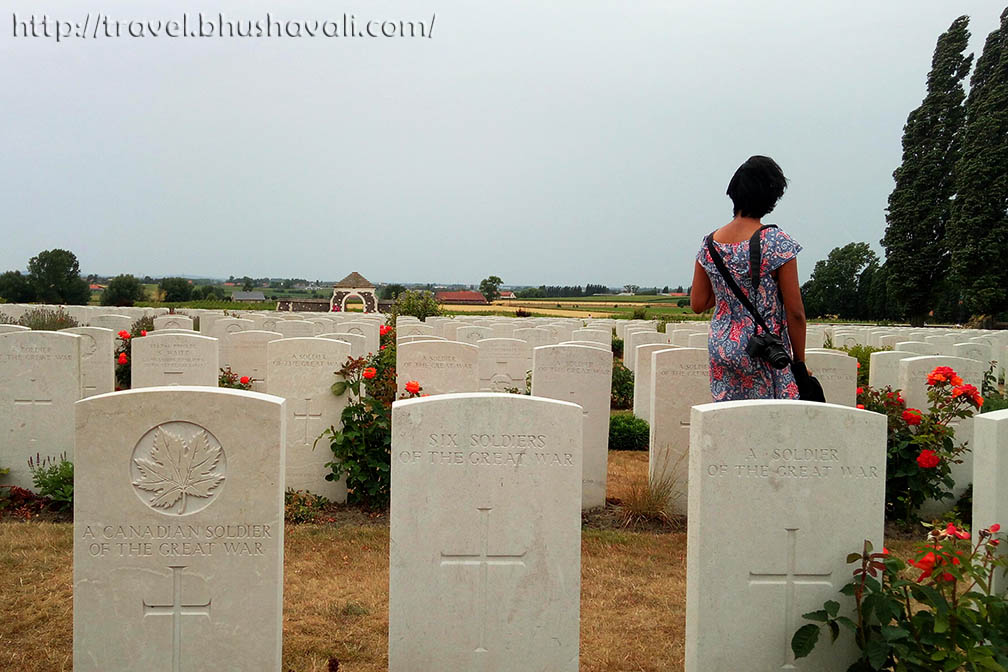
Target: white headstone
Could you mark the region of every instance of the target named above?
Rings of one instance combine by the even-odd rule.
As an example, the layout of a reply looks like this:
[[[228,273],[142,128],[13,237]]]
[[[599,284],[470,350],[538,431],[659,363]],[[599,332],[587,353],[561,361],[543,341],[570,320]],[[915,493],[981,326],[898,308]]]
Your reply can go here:
[[[217,386],[220,372],[218,345],[218,339],[192,334],[155,334],[133,339],[131,347],[131,389],[150,387],[186,385]]]
[[[575,405],[518,395],[473,394],[398,401],[393,406],[393,425],[390,528],[389,672],[503,670],[533,670],[572,672],[578,669],[580,598],[581,411]]]
[[[228,334],[238,333],[242,331],[255,329],[255,322],[251,320],[227,317],[215,321],[212,329],[210,335],[222,342]]]
[[[672,486],[672,512],[681,515],[686,514],[688,487],[690,414],[693,405],[712,403],[709,376],[709,355],[707,349],[693,348],[676,348],[657,351],[651,355],[649,384],[651,391],[649,402],[650,427],[649,436],[649,479],[653,482],[669,481]]]
[[[665,342],[657,342],[636,346],[633,359],[635,363],[633,397],[633,415],[650,423],[652,378],[652,354],[659,351],[678,347]]]
[[[0,333],[5,333],[26,331],[30,331],[30,328],[24,326],[12,324],[0,324]]]
[[[809,371],[821,384],[828,403],[854,407],[857,403],[857,359],[841,351],[823,351],[807,350],[805,363]]]
[[[0,466],[11,470],[4,483],[34,490],[28,459],[37,457],[58,459],[63,452],[70,461],[74,461],[73,422],[73,404],[81,398],[81,337],[68,333],[43,331],[0,332]]]
[[[885,416],[840,406],[808,402],[760,400],[725,402],[693,407],[691,418],[687,559],[685,671],[802,669],[820,672],[843,672],[855,661],[858,652],[850,632],[842,628],[838,642],[817,647],[808,658],[795,663],[790,646],[792,635],[805,622],[800,615],[821,608],[825,600],[839,600],[839,590],[851,577],[846,554],[860,551],[866,538],[880,551],[883,543],[886,436]],[[842,507],[814,505],[810,502],[844,502]],[[740,613],[759,617],[738,618]]]
[[[397,379],[397,396],[404,393],[406,382],[416,381],[423,387],[423,394],[442,394],[462,392],[475,392],[479,389],[478,346],[451,341],[418,341],[411,343],[405,343],[397,347],[396,375]]]
[[[283,320],[275,322],[273,330],[282,334],[284,338],[289,338],[312,337],[316,335],[317,329],[314,323],[303,320]]]
[[[532,395],[575,403],[581,406],[583,418],[583,453],[582,508],[604,507],[606,494],[609,420],[610,412],[612,368],[613,363],[611,355],[602,349],[591,347],[559,345],[535,348],[533,352],[533,372]]]
[[[324,465],[334,461],[329,442],[324,440],[315,445],[315,441],[325,429],[331,426],[341,427],[341,414],[347,403],[349,392],[337,397],[331,391],[332,384],[337,381],[335,374],[345,363],[350,354],[350,345],[339,341],[316,338],[298,338],[271,341],[268,345],[268,393],[287,399],[286,488],[297,490],[306,490],[340,503],[345,502],[347,493],[345,479],[334,481],[325,478],[332,470]]]
[[[938,345],[921,341],[901,341],[894,344],[894,349],[907,352],[913,352],[919,355],[935,356],[941,354],[941,349]]]
[[[115,366],[114,362],[115,340],[114,332],[109,329],[97,327],[75,327],[61,330],[81,337],[81,378],[82,398],[113,392],[115,388]]]
[[[380,345],[380,325],[373,321],[356,320],[342,323],[339,329],[340,333],[348,333],[360,335],[365,337],[365,354],[373,354],[378,353]]]
[[[337,333],[321,334],[317,337],[328,339],[343,341],[351,344],[351,356],[355,358],[365,357],[368,353],[367,346],[367,338],[359,334],[345,332],[343,333],[335,332]]]
[[[1008,529],[1008,499],[1003,495],[1008,489],[1008,409],[975,416],[974,421],[974,438],[972,448],[974,457],[973,472],[973,493],[972,530],[977,531],[987,528],[996,523]],[[995,572],[993,591],[1002,594],[1008,589],[1008,580],[1002,570]],[[973,543],[978,540],[974,534]]]
[[[161,316],[154,318],[153,322],[155,330],[168,329],[186,329],[193,330],[193,319],[185,315],[175,314]]]
[[[284,405],[281,399],[249,392],[186,387],[132,391],[92,397],[77,404],[74,509],[74,671],[105,672],[129,667],[139,670],[260,670],[277,672],[281,670],[284,507]]]
[[[487,326],[469,326],[456,329],[455,339],[460,342],[470,343],[475,345],[478,341],[491,338],[493,337],[493,331],[491,327]]]
[[[489,338],[477,342],[478,352],[479,386],[480,391],[497,392],[504,392],[515,388],[524,393],[526,389],[526,375],[532,368],[532,347],[525,341],[519,339]]]
[[[611,333],[604,330],[596,329],[578,329],[572,331],[570,340],[579,341],[587,341],[596,342],[608,346],[611,350],[612,338]]]
[[[136,319],[123,315],[106,314],[91,317],[89,321],[89,326],[111,329],[115,333],[125,330],[129,332]]]
[[[899,388],[899,364],[901,360],[919,356],[915,353],[893,350],[874,352],[870,354],[869,379],[869,386],[875,389],[881,389],[888,386],[895,390]]]
[[[278,332],[257,330],[252,329],[228,334],[220,344],[221,354],[221,368],[230,366],[232,372],[240,377],[247,376],[253,380],[253,391],[266,393],[268,376],[267,361],[267,345],[270,341],[282,339],[283,335]]]

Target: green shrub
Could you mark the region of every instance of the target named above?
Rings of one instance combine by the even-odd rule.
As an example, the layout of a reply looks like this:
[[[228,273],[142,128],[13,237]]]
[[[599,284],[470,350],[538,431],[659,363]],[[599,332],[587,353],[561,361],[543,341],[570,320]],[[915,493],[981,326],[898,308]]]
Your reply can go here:
[[[627,409],[632,407],[634,387],[634,374],[623,365],[622,361],[614,358],[613,365],[611,391],[611,408],[616,409]]]
[[[632,314],[634,320],[642,320],[647,319],[647,309],[644,307],[635,307]]]
[[[612,353],[615,358],[622,358],[624,349],[624,340],[617,337],[613,335],[612,342]]]
[[[860,345],[856,345],[851,347],[841,348],[849,354],[858,360],[857,379],[858,386],[863,387],[868,386],[871,353],[892,350],[890,347],[876,347]]]
[[[438,316],[443,314],[442,310],[435,297],[433,292],[425,290],[406,290],[397,297],[391,311],[392,317],[403,316],[414,316],[421,320],[431,316]]]
[[[304,491],[289,489],[285,491],[285,522],[298,524],[305,523],[316,523],[324,512],[327,501],[324,497]]]
[[[17,322],[17,324],[36,330],[56,331],[67,328],[79,326],[79,323],[68,315],[62,308],[55,309],[43,308],[35,308],[25,312]]]
[[[38,454],[35,459],[29,458],[29,468],[32,474],[33,483],[38,494],[52,500],[53,507],[59,510],[66,510],[71,508],[73,504],[73,491],[74,487],[73,478],[73,464],[67,460],[65,454],[61,454],[58,460],[50,456],[42,460]]]
[[[101,295],[100,303],[104,306],[133,306],[135,302],[145,300],[145,291],[142,283],[132,275],[124,274],[115,277],[110,281]]]
[[[615,414],[610,417],[609,430],[609,450],[647,450],[649,445],[649,424],[644,420],[629,414]]]

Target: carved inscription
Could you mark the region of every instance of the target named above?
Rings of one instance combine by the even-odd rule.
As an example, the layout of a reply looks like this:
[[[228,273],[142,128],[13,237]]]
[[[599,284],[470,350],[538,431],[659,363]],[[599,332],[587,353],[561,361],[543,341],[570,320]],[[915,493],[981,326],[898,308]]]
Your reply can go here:
[[[201,350],[176,343],[159,343],[156,339],[152,339],[148,346],[149,355],[145,363],[148,367],[161,368],[167,372],[174,369],[202,369],[209,365],[207,358]]]
[[[71,361],[73,358],[71,354],[65,353],[55,352],[53,347],[42,345],[18,344],[9,352],[3,353],[1,361],[28,361],[32,362],[51,361]]]
[[[218,556],[245,557],[263,556],[273,544],[274,537],[271,524],[232,523],[215,525],[88,525],[84,527],[80,540],[92,557],[150,557],[173,558]]]
[[[665,367],[662,367],[657,370],[657,377],[662,378],[708,378],[708,364],[704,363],[697,363],[691,364],[686,362]]]
[[[442,432],[428,435],[425,450],[399,451],[396,457],[403,464],[423,464],[453,466],[524,467],[575,467],[574,454],[562,451],[550,450],[548,437],[542,434],[506,433],[473,433],[467,434]]]
[[[596,375],[606,375],[607,373],[604,369],[598,368],[595,362],[591,361],[568,360],[563,363],[558,365],[547,365],[539,366],[535,371],[539,373],[552,374]]]
[[[872,465],[847,464],[843,459],[838,448],[786,448],[778,447],[769,449],[749,447],[746,451],[744,464],[711,464],[706,467],[707,477],[727,477],[765,479],[823,479],[830,478],[853,479],[880,479],[879,467]]]
[[[313,368],[334,367],[339,370],[343,363],[338,363],[327,354],[317,353],[291,353],[289,357],[282,359],[275,359],[271,361],[271,365],[275,367],[292,368]]]
[[[420,353],[409,359],[409,365],[414,368],[425,369],[442,369],[446,370],[455,369],[474,369],[474,363],[462,361],[453,355],[448,354],[442,355],[437,355]]]

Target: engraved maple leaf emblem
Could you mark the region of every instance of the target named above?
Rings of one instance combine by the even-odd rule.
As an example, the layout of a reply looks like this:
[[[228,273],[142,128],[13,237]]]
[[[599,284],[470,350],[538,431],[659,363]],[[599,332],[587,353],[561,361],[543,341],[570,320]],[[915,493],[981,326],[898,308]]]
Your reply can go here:
[[[183,436],[159,427],[153,437],[153,445],[148,458],[136,457],[134,462],[141,476],[132,483],[136,487],[156,494],[149,502],[152,507],[166,509],[171,508],[181,501],[179,514],[185,513],[186,497],[191,496],[203,498],[210,497],[212,493],[224,480],[224,475],[214,471],[221,457],[221,447],[212,447],[206,430],[199,431],[189,442]]]

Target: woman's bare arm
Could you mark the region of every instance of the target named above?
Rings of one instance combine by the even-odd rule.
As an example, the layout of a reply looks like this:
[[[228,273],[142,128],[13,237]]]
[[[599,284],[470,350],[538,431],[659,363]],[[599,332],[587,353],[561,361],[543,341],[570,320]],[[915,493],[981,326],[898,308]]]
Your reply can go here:
[[[804,362],[806,345],[806,318],[798,280],[797,261],[793,258],[777,269],[777,280],[780,290],[788,326],[788,332],[795,360]]]
[[[690,305],[694,313],[700,314],[714,307],[715,299],[709,277],[703,267],[696,260],[694,271],[694,276],[690,296]]]

